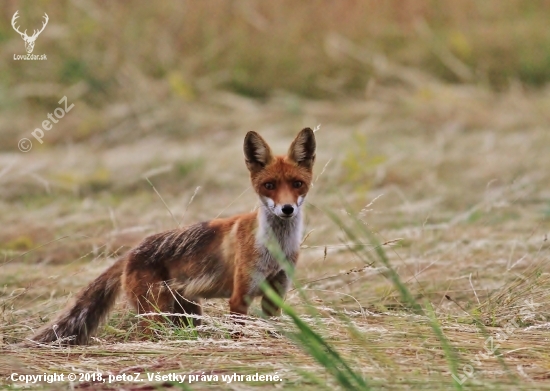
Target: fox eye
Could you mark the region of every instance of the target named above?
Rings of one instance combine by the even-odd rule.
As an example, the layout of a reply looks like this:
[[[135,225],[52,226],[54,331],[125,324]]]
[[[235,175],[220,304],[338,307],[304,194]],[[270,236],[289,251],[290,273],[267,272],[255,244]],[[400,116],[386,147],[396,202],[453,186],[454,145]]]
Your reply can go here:
[[[294,181],[293,184],[292,184],[294,188],[301,188],[303,184],[303,182],[301,181]]]
[[[265,184],[264,182],[264,187],[268,190],[273,190],[275,188],[275,184],[272,182],[266,182]]]

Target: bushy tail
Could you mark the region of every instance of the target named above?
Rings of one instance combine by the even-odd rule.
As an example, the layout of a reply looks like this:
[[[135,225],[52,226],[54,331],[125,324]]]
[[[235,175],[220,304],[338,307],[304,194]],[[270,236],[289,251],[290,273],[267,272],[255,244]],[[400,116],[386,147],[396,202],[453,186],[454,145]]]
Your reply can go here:
[[[62,312],[55,320],[39,330],[32,338],[33,341],[44,343],[52,342],[58,340],[63,339],[62,343],[78,345],[88,343],[90,338],[95,332],[102,321],[108,314],[115,302],[121,287],[121,280],[123,269],[125,262],[125,258],[121,258],[79,293],[74,303]]]

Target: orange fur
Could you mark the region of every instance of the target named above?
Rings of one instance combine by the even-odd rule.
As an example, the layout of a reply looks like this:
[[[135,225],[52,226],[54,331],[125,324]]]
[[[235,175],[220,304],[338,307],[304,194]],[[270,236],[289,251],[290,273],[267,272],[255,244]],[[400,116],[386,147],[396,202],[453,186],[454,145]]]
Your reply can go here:
[[[261,201],[261,207],[254,212],[209,221],[152,235],[146,238],[78,294],[75,303],[59,315],[57,319],[39,331],[32,339],[38,342],[51,342],[63,338],[65,342],[77,344],[87,343],[114,303],[121,286],[130,302],[139,313],[151,314],[146,318],[140,318],[139,327],[146,332],[148,320],[162,321],[164,317],[155,313],[174,313],[174,320],[188,326],[193,316],[202,314],[201,299],[228,297],[231,314],[246,315],[252,298],[263,295],[259,285],[265,281],[284,297],[289,286],[289,278],[279,263],[266,248],[266,240],[275,239],[291,264],[296,265],[302,233],[302,204],[311,184],[313,163],[315,159],[315,140],[313,131],[307,127],[301,131],[290,146],[287,156],[274,156],[266,142],[254,131],[246,135],[244,145],[245,161],[249,170],[252,184]],[[262,297],[262,309],[268,315],[277,315],[281,310],[266,297]],[[192,319],[194,325],[200,324],[200,317]],[[178,314],[192,315],[187,318]]]

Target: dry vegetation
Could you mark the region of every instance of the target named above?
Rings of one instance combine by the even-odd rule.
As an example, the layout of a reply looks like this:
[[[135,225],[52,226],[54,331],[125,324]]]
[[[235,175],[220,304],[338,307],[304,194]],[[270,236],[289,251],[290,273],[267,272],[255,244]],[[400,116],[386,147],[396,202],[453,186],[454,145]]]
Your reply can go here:
[[[362,2],[204,2],[160,5],[75,1],[62,2],[3,3],[2,20],[7,21],[21,8],[22,24],[37,20],[46,8],[51,22],[38,40],[34,53],[47,53],[48,61],[12,62],[13,53],[23,53],[23,42],[5,22],[0,27],[1,53],[6,60],[0,66],[0,387],[11,387],[10,373],[70,372],[220,374],[279,373],[282,383],[195,383],[189,389],[226,388],[333,389],[339,382],[319,361],[289,315],[273,321],[251,318],[240,340],[231,340],[226,301],[208,300],[203,327],[193,330],[158,327],[158,341],[139,342],[132,331],[136,321],[121,302],[112,318],[90,347],[24,349],[12,346],[56,314],[77,291],[144,236],[176,225],[247,211],[256,205],[242,157],[242,139],[247,130],[258,131],[281,153],[299,128],[319,125],[316,178],[307,209],[307,231],[294,289],[286,300],[293,311],[375,389],[459,389],[450,372],[462,377],[464,365],[472,365],[475,374],[461,386],[466,389],[550,389],[550,287],[548,234],[550,227],[550,91],[541,84],[550,78],[547,24],[549,3],[544,1],[444,1]],[[64,94],[76,107],[46,134],[42,146],[30,136]],[[150,389],[170,384],[119,382],[111,385],[75,384],[80,387]],[[385,265],[368,232],[374,232],[392,266]],[[20,137],[29,137],[35,145],[25,154],[16,149]],[[502,356],[488,355],[486,339],[492,336]],[[41,385],[47,389],[68,389],[68,384]]]

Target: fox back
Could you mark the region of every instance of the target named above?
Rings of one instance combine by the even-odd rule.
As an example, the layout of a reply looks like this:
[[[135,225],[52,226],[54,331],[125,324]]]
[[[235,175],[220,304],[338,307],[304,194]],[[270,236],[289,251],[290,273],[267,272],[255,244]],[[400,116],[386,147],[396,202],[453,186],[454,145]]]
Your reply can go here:
[[[275,156],[263,138],[255,132],[248,132],[244,141],[244,154],[252,185],[260,200],[260,207],[254,212],[199,223],[149,236],[118,261],[78,294],[74,303],[59,315],[55,321],[38,331],[33,340],[39,342],[51,342],[59,339],[69,343],[83,344],[88,342],[100,323],[107,315],[121,288],[137,312],[142,314],[138,324],[140,331],[151,333],[150,323],[166,321],[166,313],[172,313],[172,322],[183,326],[200,325],[203,298],[228,297],[230,314],[246,316],[252,298],[262,296],[261,306],[267,316],[279,315],[280,310],[259,288],[265,282],[284,298],[291,282],[286,270],[268,248],[271,240],[276,242],[292,266],[296,264],[302,236],[304,201],[311,185],[316,146],[314,132],[306,127],[294,139],[286,156]]]

